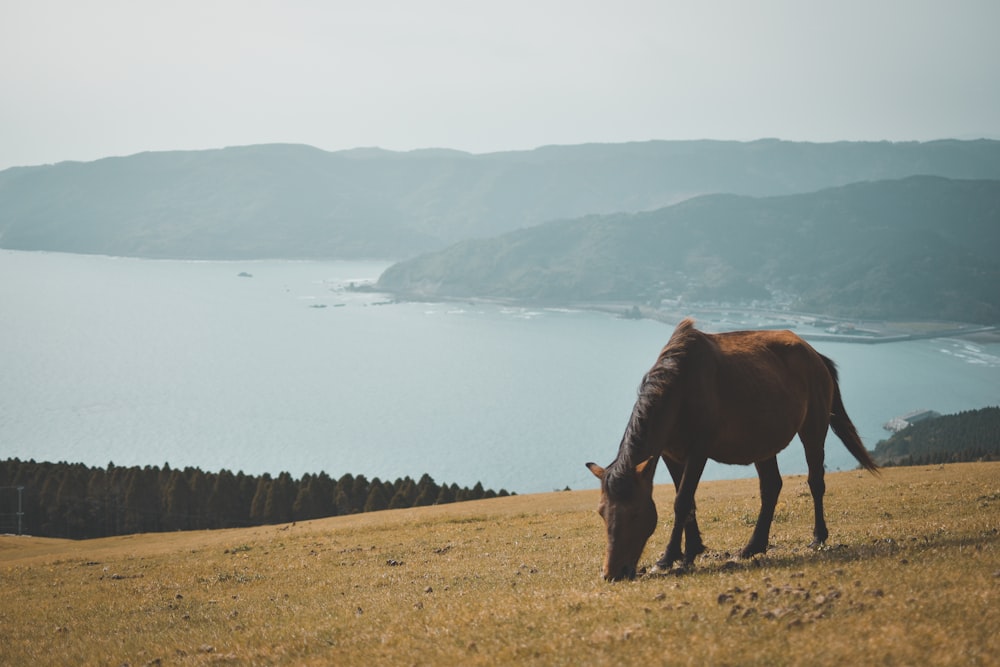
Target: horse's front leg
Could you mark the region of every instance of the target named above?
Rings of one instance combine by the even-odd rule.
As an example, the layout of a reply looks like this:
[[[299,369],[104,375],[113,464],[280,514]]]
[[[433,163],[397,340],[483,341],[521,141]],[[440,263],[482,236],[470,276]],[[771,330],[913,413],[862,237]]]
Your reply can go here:
[[[691,511],[685,523],[685,537],[684,560],[685,564],[692,564],[697,556],[705,551],[706,549],[702,541],[696,518],[696,504],[693,500]]]
[[[755,464],[758,472],[761,500],[761,509],[753,533],[749,542],[740,553],[740,558],[749,558],[757,554],[765,554],[768,547],[770,530],[777,502],[782,486],[782,481],[776,459],[773,457]]]
[[[683,466],[673,463],[668,463],[668,468],[675,480],[676,492],[674,504],[674,522],[667,547],[663,555],[656,564],[657,569],[668,570],[674,562],[685,557],[681,547],[681,539],[686,529],[688,533],[688,555],[686,562],[690,563],[698,553],[704,550],[694,514],[695,510],[695,492],[708,459],[703,456],[690,455]]]
[[[705,551],[696,518],[697,512],[696,500],[692,499],[691,510],[685,521],[684,528],[684,547],[683,556],[685,564],[692,564],[697,556]],[[675,493],[679,490],[685,466],[672,461],[664,454],[663,460],[672,478],[675,488]],[[675,559],[681,557],[676,555]],[[663,560],[667,557],[666,553]]]

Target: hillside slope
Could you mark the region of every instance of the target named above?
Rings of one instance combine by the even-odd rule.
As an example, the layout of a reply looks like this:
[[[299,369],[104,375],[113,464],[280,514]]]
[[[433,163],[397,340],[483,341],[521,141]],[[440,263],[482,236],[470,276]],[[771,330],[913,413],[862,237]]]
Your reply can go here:
[[[486,240],[468,241],[391,266],[379,280],[378,288],[414,297],[499,297],[542,302],[587,302],[626,301],[658,304],[661,300],[750,302],[778,300],[799,309],[853,317],[942,319],[984,323],[1000,322],[1000,201],[1000,181],[962,181],[922,176],[899,180],[861,183],[806,194],[761,198],[720,195],[703,196],[652,212],[598,216],[549,223]]]
[[[0,571],[6,595],[0,598],[0,662],[6,665],[126,664],[407,665],[706,665],[994,665],[1000,646],[1000,589],[995,585],[1000,562],[998,463],[886,469],[881,478],[855,471],[827,475],[826,509],[831,535],[826,548],[810,549],[812,507],[805,476],[786,477],[767,553],[747,562],[730,557],[748,537],[760,503],[755,479],[704,483],[699,489],[698,510],[708,549],[690,569],[609,585],[598,576],[606,540],[594,490],[522,496],[246,529],[140,535],[76,542],[0,536]],[[658,527],[640,563],[650,566],[664,545],[667,531]],[[653,493],[663,517],[668,514],[674,487],[661,483]]]
[[[1000,459],[1000,407],[989,407],[932,418],[912,425],[877,443],[871,455],[879,465],[915,465],[936,463]]]
[[[925,143],[844,143],[818,144],[764,140],[752,142],[689,141],[542,147],[535,150],[474,155],[445,149],[397,153],[375,149],[329,152],[301,145],[260,145],[213,150],[148,153],[95,161],[10,169],[0,172],[0,244],[1,248],[152,257],[238,259],[255,258],[405,258],[468,238],[482,238],[556,219],[587,215],[654,210],[706,192],[764,196],[806,192],[853,182],[929,174],[962,179],[1000,179],[1000,141],[940,141]]]

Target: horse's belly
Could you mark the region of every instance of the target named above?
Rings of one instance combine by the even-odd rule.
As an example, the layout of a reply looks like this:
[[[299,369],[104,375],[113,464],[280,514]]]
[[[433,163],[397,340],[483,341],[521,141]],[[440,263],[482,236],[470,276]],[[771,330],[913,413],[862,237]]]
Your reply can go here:
[[[721,450],[714,454],[709,455],[710,458],[720,463],[732,465],[748,465],[769,459],[778,454],[787,444],[786,445],[771,449],[770,448],[751,451],[743,450]]]
[[[772,458],[789,445],[795,435],[794,431],[787,432],[783,429],[776,432],[764,433],[757,431],[756,437],[748,433],[721,438],[709,447],[708,457],[720,463],[736,465],[747,465]]]

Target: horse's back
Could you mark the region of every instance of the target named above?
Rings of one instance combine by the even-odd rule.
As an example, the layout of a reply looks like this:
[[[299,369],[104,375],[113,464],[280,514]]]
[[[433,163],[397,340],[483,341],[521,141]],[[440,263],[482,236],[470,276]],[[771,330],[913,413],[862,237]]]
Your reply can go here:
[[[727,463],[749,463],[761,459],[762,453],[777,454],[805,427],[826,429],[833,392],[833,381],[823,358],[805,341],[791,331],[762,330],[704,334],[709,344],[712,370],[707,374],[711,384],[705,388],[712,396],[701,396],[713,404],[719,426],[711,457]],[[755,443],[748,448],[748,440]]]
[[[741,384],[744,379],[757,386],[761,384],[782,386],[811,385],[818,382],[824,386],[831,381],[829,371],[821,355],[804,340],[793,332],[786,330],[763,330],[759,331],[740,331],[705,335],[715,344],[720,369]]]

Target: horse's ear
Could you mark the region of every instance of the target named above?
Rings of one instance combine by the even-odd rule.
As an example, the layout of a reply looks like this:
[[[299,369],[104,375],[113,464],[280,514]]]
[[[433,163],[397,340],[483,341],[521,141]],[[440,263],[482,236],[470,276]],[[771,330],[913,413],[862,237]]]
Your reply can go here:
[[[642,481],[652,483],[653,475],[655,471],[657,455],[656,457],[655,455],[637,465],[635,470],[637,477]]]
[[[588,469],[599,479],[603,479],[605,472],[604,468],[603,468],[593,462],[589,462],[585,464]]]

